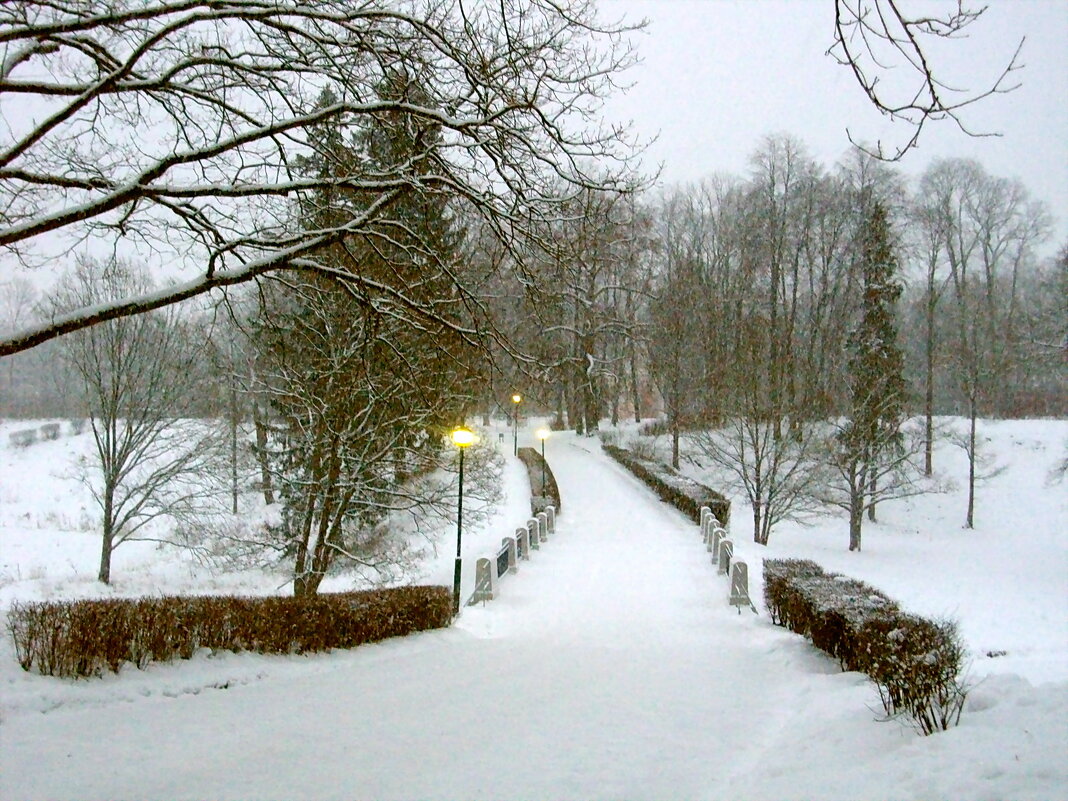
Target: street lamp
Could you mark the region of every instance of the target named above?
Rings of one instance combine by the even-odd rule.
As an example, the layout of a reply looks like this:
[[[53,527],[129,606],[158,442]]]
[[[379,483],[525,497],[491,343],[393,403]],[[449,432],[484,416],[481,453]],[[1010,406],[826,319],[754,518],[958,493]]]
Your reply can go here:
[[[459,613],[460,605],[461,557],[463,482],[464,456],[465,449],[477,440],[475,434],[464,426],[460,426],[451,432],[451,440],[459,449],[459,477],[456,554],[454,566],[453,601],[453,607],[454,615]]]
[[[513,436],[513,456],[517,456],[517,441],[518,419],[518,410],[522,397],[519,393],[514,393],[511,398],[514,405]]]
[[[545,472],[546,468],[545,457],[545,442],[552,432],[548,428],[543,427],[536,430],[536,435],[541,443],[541,455],[542,459],[541,472],[541,495],[546,498],[545,485]]]

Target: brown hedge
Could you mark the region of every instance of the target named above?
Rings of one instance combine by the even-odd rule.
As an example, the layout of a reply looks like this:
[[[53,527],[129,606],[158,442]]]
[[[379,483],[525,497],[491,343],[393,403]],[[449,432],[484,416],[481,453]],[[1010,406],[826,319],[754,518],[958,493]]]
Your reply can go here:
[[[527,468],[532,491],[531,505],[532,515],[544,510],[546,505],[553,505],[558,514],[561,510],[560,493],[554,476],[547,462],[536,449],[528,447],[518,448],[518,456]],[[542,470],[544,464],[545,485],[542,487]]]
[[[8,628],[14,642],[17,659],[24,669],[64,677],[99,675],[106,670],[117,671],[125,661],[142,668],[149,662],[191,657],[199,648],[267,653],[301,653],[351,647],[409,633],[448,626],[452,616],[451,592],[448,587],[416,586],[357,592],[322,594],[310,597],[275,596],[261,597],[204,596],[13,603],[8,618]]]
[[[724,495],[693,480],[680,475],[667,465],[638,458],[628,451],[606,443],[601,443],[604,451],[654,490],[662,500],[674,506],[699,524],[701,507],[708,506],[721,525],[726,527],[729,522],[731,503]]]
[[[827,573],[816,563],[806,559],[764,560],[764,600],[773,622],[811,639],[813,644],[836,658],[843,669],[865,672],[876,685],[887,715],[908,714],[925,735],[955,724],[959,718],[966,692],[960,678],[965,652],[955,622],[933,621],[903,612],[894,601],[868,584],[834,573]]]

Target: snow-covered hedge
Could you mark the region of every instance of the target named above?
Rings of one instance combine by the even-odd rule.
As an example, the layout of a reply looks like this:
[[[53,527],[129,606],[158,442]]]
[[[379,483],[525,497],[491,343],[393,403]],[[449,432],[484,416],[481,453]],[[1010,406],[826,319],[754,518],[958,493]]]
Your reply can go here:
[[[127,661],[142,669],[148,662],[190,657],[200,648],[267,653],[301,653],[351,647],[413,632],[448,626],[451,620],[452,601],[449,587],[417,586],[358,592],[326,594],[303,598],[274,596],[262,597],[207,596],[13,603],[7,621],[21,667],[47,675],[68,677],[98,675],[107,670],[116,671]]]
[[[691,479],[680,475],[667,465],[637,457],[630,451],[602,442],[604,451],[654,490],[662,500],[675,506],[699,524],[701,520],[700,513],[701,507],[708,506],[722,526],[727,527],[730,514],[730,501],[723,495]]]
[[[807,560],[764,560],[764,602],[773,621],[811,639],[813,644],[838,659],[843,669],[865,672],[877,686],[884,709],[889,716],[908,714],[924,734],[946,729],[958,721],[967,692],[961,678],[965,650],[954,621],[933,621],[903,612],[893,600],[869,585],[839,574],[825,572],[817,563]]]
[[[518,456],[526,467],[529,475],[532,492],[531,503],[531,514],[535,515],[551,505],[559,513],[561,509],[560,495],[557,483],[548,464],[536,449],[528,447],[518,448]],[[545,480],[542,487],[543,467]]]

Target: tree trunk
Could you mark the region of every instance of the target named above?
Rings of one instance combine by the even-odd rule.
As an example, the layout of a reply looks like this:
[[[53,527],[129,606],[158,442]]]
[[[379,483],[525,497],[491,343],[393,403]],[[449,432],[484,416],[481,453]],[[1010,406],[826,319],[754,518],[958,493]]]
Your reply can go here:
[[[969,476],[968,499],[966,523],[966,528],[974,529],[975,483],[976,451],[976,428],[977,404],[974,397],[969,399],[969,436],[967,453],[969,461]]]
[[[294,597],[311,597],[317,594],[318,589],[324,577],[324,573],[309,572],[297,576],[294,580]]]
[[[861,543],[863,512],[863,491],[854,494],[851,498],[849,521],[850,526],[849,539],[849,551],[861,551]]]
[[[230,403],[230,447],[231,469],[232,511],[234,515],[238,515],[238,498],[239,494],[238,477],[238,402],[236,380],[231,370]]]
[[[935,308],[933,300],[929,297],[927,307],[926,364],[925,389],[925,440],[924,473],[929,478],[933,472],[933,410],[934,388],[934,318]],[[934,292],[929,287],[929,293]]]
[[[113,500],[113,489],[105,488],[102,543],[98,577],[99,582],[110,584],[110,564],[114,541]]]
[[[680,456],[679,452],[680,436],[680,428],[677,414],[672,414],[671,419],[672,451],[672,467],[678,470],[680,466]]]
[[[636,356],[633,351],[633,345],[630,360],[630,385],[635,423],[641,423],[640,397],[638,383],[636,361]]]
[[[849,551],[860,551],[864,508],[865,504],[867,481],[866,471],[861,467],[859,474],[855,465],[854,473],[851,477],[850,485],[849,532]]]
[[[268,444],[267,427],[259,411],[257,404],[253,404],[254,425],[256,433],[256,452],[261,474],[261,483],[265,502],[268,506],[274,503],[274,496],[267,450]]]
[[[766,544],[761,542],[762,532],[762,507],[759,499],[754,499],[752,504],[753,516],[753,522],[754,542],[760,544]]]
[[[869,483],[868,494],[869,499],[867,507],[868,515],[868,519],[874,523],[876,520],[876,504],[875,497],[877,490],[877,479],[873,469],[873,474],[870,479]]]
[[[770,517],[766,510],[765,511],[761,525],[761,536],[759,542],[759,544],[766,546],[770,539],[770,535],[772,524]]]

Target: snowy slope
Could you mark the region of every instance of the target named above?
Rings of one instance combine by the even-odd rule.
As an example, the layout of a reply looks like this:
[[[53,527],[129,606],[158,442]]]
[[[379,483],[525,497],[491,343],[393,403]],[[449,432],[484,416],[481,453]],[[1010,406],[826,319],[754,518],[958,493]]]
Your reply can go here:
[[[454,628],[329,655],[292,658],[224,654],[79,683],[25,676],[6,683],[0,766],[0,798],[748,798],[906,799],[1063,798],[1068,781],[1061,759],[1068,745],[1068,683],[1061,678],[1037,687],[1026,678],[992,670],[974,691],[960,728],[925,739],[896,722],[876,722],[876,695],[860,674],[846,674],[796,636],[726,606],[727,583],[714,574],[694,525],[656,500],[592,443],[557,435],[546,451],[560,485],[564,507],[557,536],[503,584],[501,600],[466,610]],[[472,534],[472,547],[493,547],[498,531]],[[451,555],[445,547],[431,575],[451,570]],[[1050,615],[1064,617],[1064,605],[1049,602]],[[1024,660],[1036,671],[1043,660]]]

